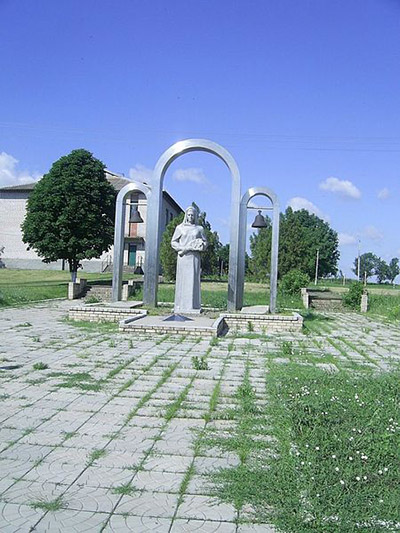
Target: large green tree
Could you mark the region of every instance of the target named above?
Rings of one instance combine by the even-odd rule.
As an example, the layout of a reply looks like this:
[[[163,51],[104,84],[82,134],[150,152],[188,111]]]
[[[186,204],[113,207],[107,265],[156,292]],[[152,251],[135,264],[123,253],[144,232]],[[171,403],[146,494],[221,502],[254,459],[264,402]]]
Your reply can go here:
[[[198,222],[198,224],[203,226],[208,243],[207,249],[201,253],[201,263],[202,273],[206,275],[214,275],[218,274],[219,262],[219,252],[222,246],[219,240],[218,232],[212,231],[211,225],[207,219],[205,212],[200,212]],[[160,260],[164,277],[168,280],[175,280],[176,276],[176,271],[177,253],[171,248],[171,240],[176,227],[185,218],[183,213],[169,222],[163,234],[160,249]],[[196,208],[197,206],[193,203]]]
[[[388,278],[392,284],[393,284],[396,277],[400,274],[399,259],[397,258],[392,258],[388,266]]]
[[[374,276],[377,272],[377,266],[379,268],[379,261],[383,261],[371,252],[366,252],[360,256],[360,279],[367,281],[369,277]],[[358,256],[354,259],[352,271],[358,276]],[[384,267],[382,267],[382,276],[383,272]]]
[[[76,274],[82,260],[100,257],[103,252],[108,250],[113,242],[115,199],[117,193],[105,177],[105,165],[85,149],[77,149],[56,161],[51,168],[36,185],[28,200],[26,216],[22,225],[23,241],[39,255],[47,263],[61,259],[68,262],[72,280],[76,280]]]
[[[337,232],[330,228],[329,224],[305,209],[294,211],[289,206],[285,212],[280,214],[280,228],[278,274],[280,278],[288,272],[295,269],[299,270],[312,278],[315,274],[315,270],[317,250],[319,250],[319,261],[318,276],[323,277],[336,274],[339,256]],[[270,271],[270,266],[272,231],[271,221],[266,217],[267,227],[250,236],[251,268],[254,278],[264,282]]]

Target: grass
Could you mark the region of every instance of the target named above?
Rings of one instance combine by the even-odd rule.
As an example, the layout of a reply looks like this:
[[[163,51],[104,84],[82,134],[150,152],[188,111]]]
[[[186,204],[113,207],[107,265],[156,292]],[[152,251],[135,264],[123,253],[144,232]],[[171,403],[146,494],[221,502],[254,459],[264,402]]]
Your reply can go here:
[[[204,440],[207,446],[217,446],[226,451],[234,451],[240,456],[240,465],[234,468],[226,468],[212,474],[213,492],[223,501],[232,503],[239,509],[252,509],[257,521],[272,523],[285,533],[384,531],[396,531],[400,528],[399,517],[400,486],[398,482],[398,461],[400,430],[398,407],[400,400],[399,374],[370,374],[359,376],[343,371],[331,374],[312,366],[290,363],[284,366],[271,364],[266,375],[266,407],[262,408],[257,403],[247,369],[243,382],[236,395],[236,406],[231,415],[236,425],[229,436],[210,435]],[[263,440],[262,436],[269,434],[274,437],[273,441]]]
[[[369,293],[369,309],[368,314],[373,315],[378,315],[383,316],[391,320],[400,320],[400,295],[390,296],[373,294]]]
[[[55,372],[49,374],[49,378],[55,378],[60,377],[65,379],[56,385],[56,387],[61,388],[77,388],[81,390],[97,392],[101,390],[102,383],[95,380],[88,372],[66,373]]]
[[[126,483],[120,485],[113,488],[112,491],[114,494],[123,495],[130,495],[137,491],[138,489],[130,483]]]
[[[58,511],[64,507],[66,507],[66,505],[61,496],[57,498],[49,501],[45,500],[41,500],[35,501],[29,505],[35,509],[37,509],[53,512]]]
[[[45,370],[49,368],[49,367],[46,363],[40,362],[36,362],[38,363],[34,363],[33,368],[35,370],[39,370],[37,371],[44,370]]]
[[[87,462],[88,465],[91,465],[96,461],[103,457],[107,454],[107,451],[104,449],[95,449],[93,450],[92,450],[88,457]]]
[[[193,356],[192,359],[192,365],[194,369],[199,371],[204,370],[209,370],[209,366],[207,360],[207,356],[205,355],[201,355],[203,356]]]

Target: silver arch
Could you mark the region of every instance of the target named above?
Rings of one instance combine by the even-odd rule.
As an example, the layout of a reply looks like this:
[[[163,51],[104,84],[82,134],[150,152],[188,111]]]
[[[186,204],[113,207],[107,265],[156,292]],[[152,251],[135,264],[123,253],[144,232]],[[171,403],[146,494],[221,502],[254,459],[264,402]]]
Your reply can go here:
[[[271,201],[273,209],[272,224],[271,268],[270,273],[270,312],[275,314],[276,310],[277,284],[278,262],[279,234],[279,201],[277,196],[271,189],[264,187],[249,188],[242,198],[240,205],[240,235],[239,258],[239,278],[244,280],[245,258],[247,216],[246,212],[249,201],[254,197],[260,195],[267,197]],[[240,302],[242,305],[243,297],[244,282],[240,286]]]
[[[124,242],[125,218],[125,208],[124,203],[127,196],[131,193],[137,191],[144,193],[148,203],[151,196],[151,188],[142,183],[133,181],[122,188],[118,193],[116,201],[115,219],[114,242],[113,273],[112,286],[112,301],[121,301],[123,266]]]
[[[145,276],[144,283],[144,305],[157,306],[158,275],[159,271],[159,249],[161,237],[161,213],[163,182],[166,171],[175,159],[186,153],[194,151],[203,151],[214,154],[224,162],[230,171],[232,179],[231,200],[230,256],[228,283],[228,310],[234,310],[239,309],[238,289],[239,283],[238,274],[239,266],[238,262],[239,240],[239,218],[241,190],[239,169],[231,154],[223,147],[211,141],[203,139],[187,139],[176,143],[166,150],[159,159],[154,169],[151,184],[152,191],[148,203],[146,242]]]

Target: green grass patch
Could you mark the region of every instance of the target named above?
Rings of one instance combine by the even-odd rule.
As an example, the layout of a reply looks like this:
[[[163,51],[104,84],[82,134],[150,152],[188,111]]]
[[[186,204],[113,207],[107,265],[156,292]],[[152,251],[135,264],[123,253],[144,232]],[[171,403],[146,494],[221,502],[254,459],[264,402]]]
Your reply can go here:
[[[100,381],[96,381],[88,372],[66,373],[58,372],[48,374],[50,378],[57,377],[61,377],[65,379],[56,385],[56,387],[61,388],[77,388],[81,390],[97,392],[101,390],[102,383]]]
[[[220,442],[211,439],[207,443],[228,450],[237,450],[241,459],[240,467],[223,469],[213,475],[214,490],[221,500],[235,504],[238,509],[247,504],[252,508],[257,521],[272,523],[282,531],[299,533],[320,532],[398,531],[400,491],[399,478],[400,422],[399,416],[400,388],[398,374],[371,374],[359,376],[343,371],[332,375],[314,367],[292,364],[270,366],[266,381],[266,409],[257,411],[247,376],[237,394],[238,405],[235,412],[236,431]],[[277,439],[269,444],[275,455],[265,456],[260,449],[256,431],[268,430]],[[245,434],[241,436],[240,429],[245,429]]]
[[[38,362],[33,364],[33,370],[39,370],[37,371],[45,370],[49,368],[48,364],[42,362]]]
[[[400,295],[381,295],[373,294],[369,293],[369,307],[368,314],[373,315],[378,315],[383,316],[391,320],[400,320]]]
[[[126,483],[120,485],[113,488],[112,491],[114,494],[123,495],[130,495],[138,491],[138,489],[130,483]]]
[[[53,500],[39,500],[33,502],[29,505],[35,509],[38,509],[51,512],[59,511],[61,509],[66,507],[66,505],[62,497],[59,497]]]
[[[88,457],[87,462],[88,465],[91,465],[96,461],[103,457],[107,454],[107,451],[104,449],[95,449],[93,450],[92,450]]]

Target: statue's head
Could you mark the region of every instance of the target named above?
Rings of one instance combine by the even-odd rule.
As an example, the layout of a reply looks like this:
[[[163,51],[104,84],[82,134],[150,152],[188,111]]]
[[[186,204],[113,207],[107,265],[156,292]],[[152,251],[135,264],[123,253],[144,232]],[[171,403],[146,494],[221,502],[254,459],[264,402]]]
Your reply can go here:
[[[196,225],[198,221],[198,211],[195,206],[191,206],[186,209],[185,213],[184,222],[186,224],[192,224]]]

